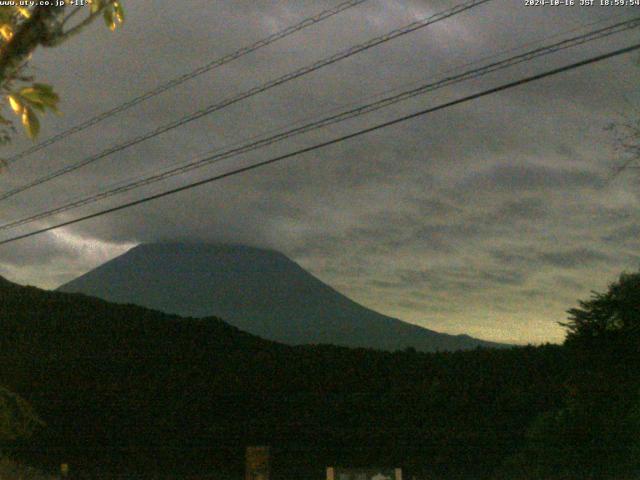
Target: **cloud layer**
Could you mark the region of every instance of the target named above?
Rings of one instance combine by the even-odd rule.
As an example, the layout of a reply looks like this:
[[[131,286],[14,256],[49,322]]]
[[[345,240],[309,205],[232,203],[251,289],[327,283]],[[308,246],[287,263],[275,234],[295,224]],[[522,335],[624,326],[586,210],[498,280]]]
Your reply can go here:
[[[564,312],[593,289],[603,289],[619,272],[640,267],[637,180],[627,174],[607,184],[610,169],[618,160],[607,124],[637,115],[637,56],[629,55],[469,103],[243,175],[39,237],[0,247],[0,274],[21,282],[52,288],[141,242],[171,240],[239,242],[279,249],[337,289],[375,310],[435,329],[501,341],[532,342],[561,341]],[[496,1],[356,56],[197,121],[0,204],[3,219],[14,219],[197,157],[209,151],[307,119],[442,76],[470,62],[525,44],[528,48],[586,30],[588,24],[604,25],[632,16],[635,11],[610,7],[534,8],[509,0]],[[61,49],[38,52],[33,61],[38,79],[54,84],[63,98],[64,117],[44,120],[44,138],[193,68],[287,26],[336,2],[239,0],[221,2],[193,1],[180,10],[173,1],[158,0],[152,9],[130,1],[126,28],[112,35],[99,25]],[[454,1],[375,0],[197,79],[21,161],[0,177],[2,191],[227,97],[404,24],[454,5]],[[633,31],[426,95],[371,115],[288,141],[106,202],[104,207],[276,155],[548,68],[639,41],[640,33]],[[96,210],[96,206],[56,217],[57,221]],[[18,139],[12,149],[19,151],[29,143]]]

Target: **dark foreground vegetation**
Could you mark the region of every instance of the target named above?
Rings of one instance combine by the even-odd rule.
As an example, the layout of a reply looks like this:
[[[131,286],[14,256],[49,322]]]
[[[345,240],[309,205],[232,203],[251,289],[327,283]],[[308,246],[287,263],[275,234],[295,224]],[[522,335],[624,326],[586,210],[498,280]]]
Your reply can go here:
[[[622,276],[609,290],[571,311],[566,345],[426,354],[408,350],[395,353],[324,346],[291,347],[259,339],[215,319],[184,319],[129,305],[116,305],[81,295],[45,291],[0,280],[0,383],[30,402],[46,424],[26,440],[5,442],[2,452],[46,470],[67,461],[78,479],[132,472],[150,476],[210,474],[210,478],[242,478],[244,446],[260,444],[273,446],[273,478],[323,478],[326,465],[376,465],[403,466],[409,478],[538,479],[635,479],[640,471],[640,274]]]

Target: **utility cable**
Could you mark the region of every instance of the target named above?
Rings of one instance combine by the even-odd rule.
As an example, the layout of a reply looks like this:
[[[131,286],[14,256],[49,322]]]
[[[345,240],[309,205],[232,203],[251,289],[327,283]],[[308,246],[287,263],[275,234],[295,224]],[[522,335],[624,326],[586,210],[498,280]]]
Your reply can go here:
[[[45,175],[28,183],[8,191],[0,195],[0,201],[7,199],[29,189],[84,167],[110,155],[120,152],[138,144],[196,120],[253,96],[347,58],[366,50],[446,19],[493,0],[470,0],[444,11],[414,22],[383,35],[372,39],[309,65],[301,68],[215,104],[206,107],[181,118],[107,149],[99,153]]]
[[[139,179],[93,195],[70,202],[62,206],[1,225],[0,231],[13,228],[77,208],[148,185],[230,158],[277,143],[289,138],[382,109],[396,103],[430,92],[434,90],[479,77],[562,50],[596,40],[640,26],[640,17],[567,39],[496,62],[433,82],[422,85],[416,88],[363,105],[268,137],[196,160],[187,164],[172,168],[160,173]]]
[[[298,23],[275,33],[252,44],[239,49],[231,53],[216,59],[191,71],[164,82],[153,89],[139,95],[111,109],[101,113],[64,131],[50,137],[8,158],[5,163],[10,164],[33,153],[37,152],[74,134],[82,131],[128,109],[207,72],[231,62],[289,36],[297,32],[365,2],[369,0],[350,0],[305,19]]]
[[[448,102],[422,110],[345,135],[247,166],[239,168],[179,187],[80,217],[24,234],[0,241],[0,246],[87,220],[125,209],[184,191],[253,170],[332,145],[420,117],[432,113],[513,88],[612,58],[635,51],[640,49],[640,43],[567,65],[514,81]]]

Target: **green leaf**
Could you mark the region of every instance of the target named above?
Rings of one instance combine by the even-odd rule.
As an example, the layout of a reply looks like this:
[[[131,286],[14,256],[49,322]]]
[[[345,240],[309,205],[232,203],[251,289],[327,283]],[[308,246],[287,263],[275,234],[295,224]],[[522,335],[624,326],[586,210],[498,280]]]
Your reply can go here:
[[[34,108],[34,109],[44,113],[46,109],[44,104],[33,102],[29,102],[31,107]]]
[[[27,87],[20,90],[20,96],[25,99],[31,103],[43,104],[43,101],[41,97],[41,93],[33,87]]]
[[[57,96],[54,92],[53,88],[51,85],[40,83],[34,83],[32,87],[44,93],[47,93],[52,94]]]
[[[31,13],[28,8],[22,7],[15,7],[16,9],[22,17],[27,19],[31,17]]]
[[[106,8],[103,12],[103,16],[105,23],[109,29],[113,31],[115,29],[116,25],[114,20],[113,9],[111,8]]]
[[[59,96],[54,92],[50,86],[43,84],[35,84],[31,87],[26,87],[21,90],[19,94],[20,96],[34,106],[45,107],[49,108],[52,110],[57,111],[57,105],[59,101]]]
[[[99,12],[103,7],[103,1],[101,0],[92,0],[90,4],[91,8],[90,7],[90,12],[93,14]]]
[[[0,23],[8,23],[12,21],[12,18],[13,14],[11,11],[7,10],[7,7],[0,7]]]
[[[19,96],[15,94],[12,94],[8,96],[10,105],[13,111],[17,114],[21,114],[23,111],[24,107],[23,103],[19,97]]]
[[[125,18],[124,9],[122,5],[119,1],[115,1],[113,5],[114,13],[116,19],[120,24],[124,23]]]
[[[22,114],[22,123],[26,130],[29,137],[33,139],[37,136],[40,130],[40,123],[33,109],[29,107],[25,107]]]

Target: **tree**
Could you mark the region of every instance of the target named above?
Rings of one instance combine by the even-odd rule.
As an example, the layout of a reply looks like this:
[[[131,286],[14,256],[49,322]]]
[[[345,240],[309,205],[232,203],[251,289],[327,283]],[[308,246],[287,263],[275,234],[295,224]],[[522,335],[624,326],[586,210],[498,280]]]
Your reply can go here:
[[[38,426],[42,426],[43,422],[39,419],[35,412],[28,402],[0,385],[0,443],[8,442],[24,438],[29,437]]]
[[[513,480],[538,478],[553,479],[579,478],[620,480],[640,476],[640,373],[640,273],[624,273],[603,293],[593,292],[589,300],[579,301],[579,307],[568,310],[568,321],[560,324],[567,328],[565,347],[570,352],[571,376],[567,383],[562,408],[542,414],[529,428],[526,446],[522,451],[507,459],[496,477]]]
[[[525,447],[518,453],[506,459],[495,475],[495,480],[532,480],[536,479],[557,480],[575,479],[620,480],[637,478],[640,473],[640,440],[640,392],[636,390],[635,401],[631,408],[621,405],[618,398],[597,393],[586,396],[582,395],[568,398],[563,408],[543,414],[532,423],[527,432]]]
[[[33,139],[38,133],[40,124],[36,112],[57,111],[59,98],[50,85],[35,82],[33,76],[28,73],[28,62],[33,52],[39,47],[55,47],[79,33],[99,16],[103,17],[108,27],[113,30],[124,21],[124,12],[120,0],[87,0],[88,6],[80,5],[76,6],[64,1],[62,5],[34,6],[19,6],[18,2],[11,6],[0,6],[0,97],[0,107],[8,104],[21,121],[28,135]],[[15,130],[12,120],[0,113],[0,145],[9,142]],[[83,10],[89,12],[82,18],[78,16]]]
[[[8,105],[20,119],[28,135],[33,138],[39,133],[39,121],[36,112],[57,111],[59,98],[50,85],[35,82],[33,77],[28,71],[29,58],[38,47],[55,47],[79,33],[101,15],[112,31],[124,20],[124,12],[120,0],[88,0],[86,8],[83,1],[76,6],[68,2],[60,2],[62,5],[42,5],[22,6],[17,2],[13,5],[0,5],[0,107]],[[5,442],[28,436],[41,422],[27,402],[0,385],[0,442]],[[15,130],[12,120],[0,112],[0,145],[9,142]],[[82,17],[82,10],[89,12]]]
[[[579,302],[579,307],[568,310],[569,317],[567,322],[559,323],[567,329],[566,344],[571,347],[579,347],[588,352],[613,355],[610,359],[616,363],[631,361],[636,366],[638,362],[638,348],[640,344],[640,272],[631,274],[627,273],[621,274],[618,280],[610,285],[608,291],[604,293],[592,292],[591,299]]]

